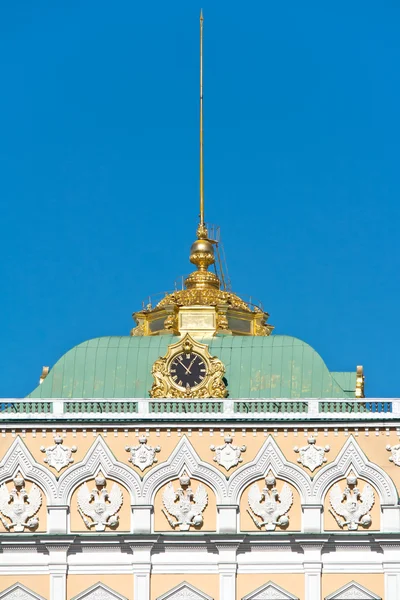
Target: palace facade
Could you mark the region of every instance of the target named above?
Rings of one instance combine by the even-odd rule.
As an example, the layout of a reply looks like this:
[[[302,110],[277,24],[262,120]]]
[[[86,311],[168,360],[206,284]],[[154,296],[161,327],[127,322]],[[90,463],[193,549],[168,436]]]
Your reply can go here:
[[[183,289],[166,295],[161,301],[134,314],[135,325],[130,335],[94,338],[69,350],[51,369],[44,367],[40,384],[24,399],[2,399],[0,415],[0,600],[398,600],[400,596],[400,399],[365,399],[363,369],[355,366],[350,372],[330,371],[319,354],[306,343],[293,337],[274,334],[266,313],[233,293],[213,269],[218,247],[205,223],[201,172],[200,224],[189,255],[194,268]]]

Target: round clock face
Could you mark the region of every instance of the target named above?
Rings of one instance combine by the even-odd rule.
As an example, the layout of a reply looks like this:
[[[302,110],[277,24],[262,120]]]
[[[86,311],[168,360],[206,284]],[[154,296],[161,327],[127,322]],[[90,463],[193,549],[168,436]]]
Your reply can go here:
[[[185,388],[192,388],[200,385],[205,378],[207,373],[207,366],[203,358],[199,354],[192,352],[188,353],[182,352],[174,357],[170,363],[169,372],[171,378],[177,386]]]

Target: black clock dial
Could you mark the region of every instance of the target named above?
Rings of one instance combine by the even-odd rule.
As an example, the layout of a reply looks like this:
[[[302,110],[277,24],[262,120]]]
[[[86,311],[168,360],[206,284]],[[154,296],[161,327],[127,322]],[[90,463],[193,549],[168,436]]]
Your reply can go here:
[[[187,354],[183,352],[175,356],[170,365],[169,372],[172,379],[176,385],[187,389],[198,386],[205,378],[207,371],[207,367],[205,361],[199,354],[191,352]]]

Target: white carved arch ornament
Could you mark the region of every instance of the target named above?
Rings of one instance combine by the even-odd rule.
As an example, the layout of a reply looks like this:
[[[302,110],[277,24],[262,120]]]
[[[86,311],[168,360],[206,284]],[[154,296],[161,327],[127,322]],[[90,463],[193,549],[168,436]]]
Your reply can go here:
[[[77,595],[70,600],[127,600],[127,598],[121,595],[107,586],[99,582]]]
[[[43,597],[37,594],[20,583],[16,583],[1,592],[0,593],[0,600],[45,600]]]
[[[158,597],[157,600],[214,600],[212,597],[196,588],[187,582],[183,582],[161,596]]]
[[[185,474],[192,478],[206,483],[216,494],[217,503],[227,503],[228,497],[228,488],[226,479],[222,473],[215,467],[202,461],[186,436],[184,435],[171,454],[167,461],[155,467],[144,477],[141,498],[143,503],[149,505],[154,503],[154,499],[157,492],[162,486],[179,477]]]
[[[347,584],[335,592],[325,597],[325,600],[381,600],[381,597],[366,589],[366,588],[354,581],[352,581]]]
[[[397,505],[398,497],[397,491],[393,482],[386,472],[378,466],[369,461],[354,437],[350,436],[334,461],[328,464],[319,471],[313,481],[312,487],[313,501],[316,503],[323,504],[326,493],[335,483],[352,473],[358,478],[364,479],[376,489],[383,505]]]
[[[37,463],[21,438],[17,437],[9,448],[0,464],[0,485],[9,481],[19,474],[26,480],[30,481],[35,484],[44,491],[48,505],[55,504],[57,496],[57,478],[47,468]]]
[[[116,460],[110,449],[102,437],[100,435],[92,445],[82,461],[75,464],[62,474],[59,480],[57,503],[63,505],[69,504],[72,495],[76,488],[87,481],[96,477],[100,471],[108,479],[116,481],[124,486],[129,492],[132,504],[135,503],[140,496],[141,488],[140,478],[136,472],[128,466]]]
[[[283,480],[291,484],[299,492],[302,503],[305,503],[312,498],[312,484],[310,476],[301,468],[287,460],[271,435],[266,440],[253,461],[247,463],[236,470],[230,478],[228,484],[228,496],[231,504],[239,504],[240,498],[244,489],[251,483],[265,477],[270,472],[276,477],[274,478]]]
[[[271,581],[268,582],[268,583],[261,586],[254,591],[247,595],[242,598],[242,600],[299,600],[298,597],[293,595]]]

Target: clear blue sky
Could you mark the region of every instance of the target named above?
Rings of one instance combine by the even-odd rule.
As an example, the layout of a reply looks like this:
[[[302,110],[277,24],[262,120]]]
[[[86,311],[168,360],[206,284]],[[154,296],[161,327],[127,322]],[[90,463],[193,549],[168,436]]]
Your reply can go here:
[[[2,3],[0,11],[0,55],[2,90],[0,100],[1,293],[0,298],[0,397],[23,397],[37,385],[42,365],[51,365],[72,346],[90,337],[128,334],[132,326],[131,315],[148,295],[172,288],[175,280],[190,271],[188,252],[196,228],[198,209],[198,20],[200,5],[186,0],[172,2],[92,1],[23,1]],[[204,80],[206,220],[220,224],[234,291],[261,299],[276,333],[294,335],[314,346],[332,370],[354,370],[357,364],[365,365],[367,396],[399,396],[399,285],[400,5],[397,1],[282,2],[202,1],[205,20]]]

